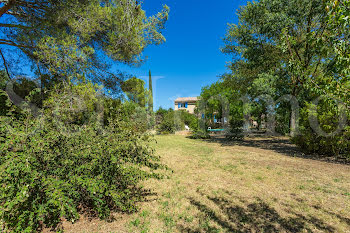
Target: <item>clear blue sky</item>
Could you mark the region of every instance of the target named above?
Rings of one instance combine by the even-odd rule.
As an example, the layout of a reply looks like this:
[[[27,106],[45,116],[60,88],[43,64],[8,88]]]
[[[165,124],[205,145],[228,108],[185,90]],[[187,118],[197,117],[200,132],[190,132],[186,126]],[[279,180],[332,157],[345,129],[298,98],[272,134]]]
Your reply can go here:
[[[148,16],[156,13],[162,9],[163,4],[170,6],[170,16],[164,32],[167,41],[163,44],[159,46],[151,46],[144,51],[144,55],[148,56],[148,60],[141,67],[135,68],[131,68],[120,66],[118,68],[129,72],[140,78],[148,76],[148,70],[152,70],[152,76],[160,76],[164,78],[157,80],[153,79],[155,110],[160,106],[166,108],[173,107],[173,100],[178,97],[199,96],[201,88],[218,80],[217,76],[227,71],[225,65],[232,58],[221,53],[219,48],[223,46],[222,39],[225,35],[228,23],[237,23],[238,19],[236,13],[241,5],[246,5],[247,0],[220,0],[216,1],[210,0],[144,0],[143,6]]]

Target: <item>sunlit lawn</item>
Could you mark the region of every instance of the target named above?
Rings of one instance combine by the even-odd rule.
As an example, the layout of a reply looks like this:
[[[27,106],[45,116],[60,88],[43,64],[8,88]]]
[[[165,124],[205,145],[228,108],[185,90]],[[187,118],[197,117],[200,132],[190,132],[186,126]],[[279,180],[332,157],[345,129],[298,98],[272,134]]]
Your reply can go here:
[[[144,202],[140,203],[140,211],[133,214],[115,214],[115,221],[108,222],[94,219],[90,220],[84,219],[73,225],[68,223],[64,224],[65,230],[73,232],[228,232],[240,231],[247,232],[265,231],[270,232],[282,231],[287,232],[350,232],[350,166],[315,160],[293,157],[299,154],[289,145],[274,143],[271,149],[266,149],[274,140],[267,141],[254,139],[237,145],[233,143],[223,143],[223,141],[205,141],[189,139],[183,136],[172,136],[157,136],[157,152],[165,163],[173,170],[169,178],[159,181],[152,180],[145,183],[145,188],[152,189]]]

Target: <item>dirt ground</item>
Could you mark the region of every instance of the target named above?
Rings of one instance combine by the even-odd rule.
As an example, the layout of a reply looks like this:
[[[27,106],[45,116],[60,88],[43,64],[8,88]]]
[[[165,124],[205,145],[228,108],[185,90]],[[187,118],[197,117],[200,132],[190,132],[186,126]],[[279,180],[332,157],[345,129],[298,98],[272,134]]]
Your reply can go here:
[[[302,154],[285,138],[248,138],[240,142],[227,141],[221,138],[206,140],[194,140],[181,135],[170,135],[168,136],[157,136],[156,153],[160,155],[163,162],[171,168],[173,172],[168,172],[169,179],[147,181],[144,185],[148,191],[144,201],[139,203],[140,209],[137,213],[129,214],[114,213],[114,220],[109,222],[85,217],[73,224],[67,222],[63,224],[65,232],[278,232],[350,232],[350,166],[338,161],[333,161],[315,156],[307,156]]]

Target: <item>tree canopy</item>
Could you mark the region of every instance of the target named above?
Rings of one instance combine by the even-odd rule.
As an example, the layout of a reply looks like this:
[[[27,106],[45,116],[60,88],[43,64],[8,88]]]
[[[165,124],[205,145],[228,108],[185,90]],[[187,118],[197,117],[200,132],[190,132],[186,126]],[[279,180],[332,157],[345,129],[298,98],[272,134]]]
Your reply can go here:
[[[344,125],[342,105],[347,109],[345,115],[349,116],[350,104],[349,45],[349,11],[349,1],[297,0],[262,0],[249,2],[238,10],[239,23],[229,25],[224,41],[223,53],[231,55],[232,59],[228,66],[229,70],[227,74],[222,75],[221,80],[202,90],[202,98],[209,101],[210,111],[219,111],[218,101],[210,100],[211,96],[220,94],[229,99],[231,116],[231,128],[243,128],[242,116],[239,114],[233,115],[234,108],[247,118],[259,120],[264,115],[271,120],[272,131],[276,130],[280,133],[291,133],[297,144],[307,151],[331,154],[348,153],[349,145],[343,141],[349,139],[349,128]],[[239,97],[245,104],[240,108]]]
[[[53,75],[83,79],[87,78],[106,85],[113,86],[123,75],[119,72],[113,72],[109,69],[113,61],[134,65],[143,61],[141,53],[149,44],[160,44],[166,40],[161,32],[168,17],[169,8],[165,5],[163,10],[156,15],[148,17],[139,2],[135,0],[92,0],[87,1],[67,0],[42,0],[38,1],[26,0],[9,0],[0,2],[0,16],[0,44],[9,48],[13,48],[20,53],[18,60],[24,53],[34,65],[33,70],[40,74],[46,73]],[[3,59],[5,66],[9,66],[6,54]]]

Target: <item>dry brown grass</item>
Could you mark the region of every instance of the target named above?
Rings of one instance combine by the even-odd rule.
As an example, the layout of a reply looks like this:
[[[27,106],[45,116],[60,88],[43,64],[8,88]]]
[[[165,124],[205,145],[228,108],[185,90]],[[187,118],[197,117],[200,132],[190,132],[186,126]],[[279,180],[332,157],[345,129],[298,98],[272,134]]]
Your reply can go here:
[[[311,159],[296,157],[300,155],[293,146],[275,139],[250,139],[240,143],[230,143],[220,140],[192,140],[182,136],[168,135],[170,136],[157,136],[157,153],[161,155],[162,159],[173,171],[169,179],[146,181],[145,187],[152,190],[152,194],[147,196],[145,201],[140,204],[140,211],[130,215],[115,214],[115,220],[110,222],[93,219],[83,219],[74,224],[64,223],[64,229],[68,232],[237,232],[277,232],[350,232],[350,166]]]

